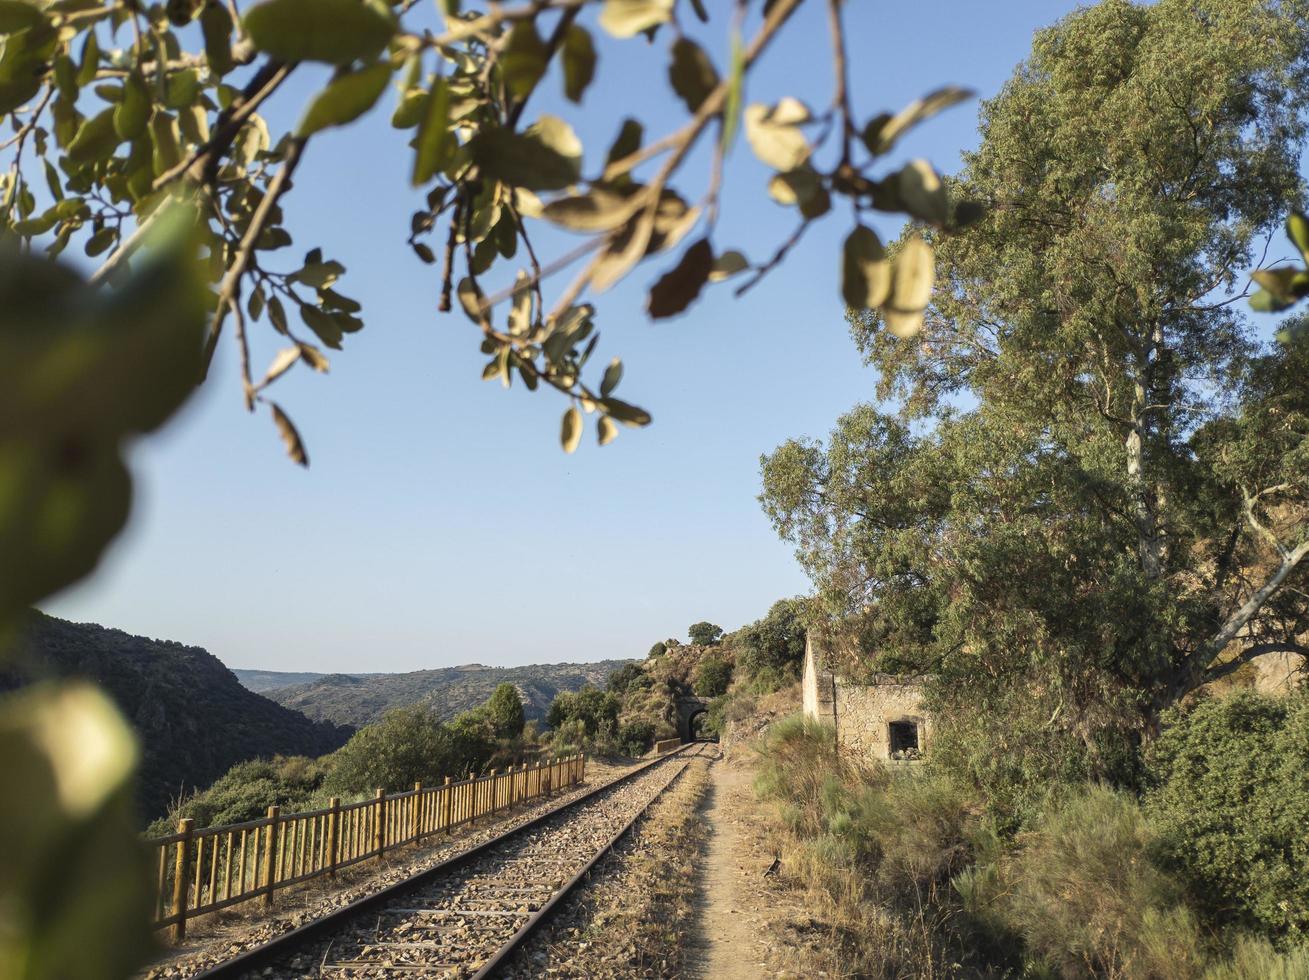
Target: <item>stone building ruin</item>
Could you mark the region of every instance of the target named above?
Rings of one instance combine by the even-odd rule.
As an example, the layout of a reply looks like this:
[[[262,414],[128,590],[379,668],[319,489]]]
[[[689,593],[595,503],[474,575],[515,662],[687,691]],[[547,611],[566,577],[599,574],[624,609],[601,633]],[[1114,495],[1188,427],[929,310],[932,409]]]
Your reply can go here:
[[[840,676],[822,638],[811,631],[807,640],[802,683],[803,712],[805,716],[832,726],[841,749],[863,757],[886,761],[910,761],[922,758],[929,749],[931,733],[930,719],[921,708],[925,676],[873,675],[868,683],[856,684]]]

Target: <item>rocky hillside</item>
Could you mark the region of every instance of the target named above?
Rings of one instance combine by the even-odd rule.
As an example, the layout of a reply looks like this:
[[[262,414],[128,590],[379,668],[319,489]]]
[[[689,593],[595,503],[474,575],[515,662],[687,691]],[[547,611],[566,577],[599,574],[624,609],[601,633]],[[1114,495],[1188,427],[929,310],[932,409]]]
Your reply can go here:
[[[293,672],[266,670],[229,668],[241,684],[249,690],[259,693],[263,693],[285,687],[311,683],[327,675],[319,672]]]
[[[528,720],[543,718],[554,696],[561,691],[575,691],[588,684],[603,687],[609,675],[628,661],[608,660],[594,663],[538,665],[504,668],[474,665],[391,674],[354,675],[330,674],[310,683],[268,691],[268,697],[313,719],[358,726],[375,721],[390,708],[418,703],[429,704],[443,721],[483,704],[499,683],[510,682],[518,688]]]
[[[172,641],[148,639],[92,624],[75,624],[34,612],[25,632],[16,669],[0,676],[0,691],[46,677],[82,676],[96,682],[110,694],[141,737],[143,754],[138,795],[143,817],[150,819],[165,812],[171,799],[208,785],[240,761],[279,754],[316,756],[335,750],[349,738],[351,728],[311,720],[243,687],[231,671],[206,650]]]

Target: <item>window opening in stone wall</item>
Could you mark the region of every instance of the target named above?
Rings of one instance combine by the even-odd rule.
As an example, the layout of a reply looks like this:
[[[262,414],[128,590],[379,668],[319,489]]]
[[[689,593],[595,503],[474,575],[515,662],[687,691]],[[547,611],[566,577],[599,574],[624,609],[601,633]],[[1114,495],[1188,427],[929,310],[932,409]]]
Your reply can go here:
[[[889,724],[889,737],[890,758],[898,760],[909,760],[922,758],[919,737],[919,727],[917,723],[912,721],[896,721]]]

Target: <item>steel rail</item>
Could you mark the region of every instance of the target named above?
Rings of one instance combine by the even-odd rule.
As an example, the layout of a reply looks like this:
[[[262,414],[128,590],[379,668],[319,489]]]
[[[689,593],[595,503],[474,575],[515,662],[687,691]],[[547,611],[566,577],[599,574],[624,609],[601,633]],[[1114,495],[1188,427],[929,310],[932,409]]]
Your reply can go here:
[[[426,869],[356,900],[193,975],[191,980],[231,980],[262,968],[290,953],[297,946],[329,935],[354,917],[458,869],[472,860],[559,815],[623,784],[675,757],[688,759],[687,750],[705,743],[692,742],[639,766],[624,774],[543,813],[526,822],[455,854]],[[564,888],[563,893],[571,890],[585,873],[617,841],[612,841]],[[685,770],[685,765],[652,799],[652,804]],[[648,803],[616,837],[621,836],[650,805]],[[540,912],[533,916],[532,928],[539,924]],[[516,935],[509,941],[516,945],[523,940]],[[501,958],[498,952],[494,958],[498,962]],[[555,905],[553,898],[547,907]]]
[[[609,839],[570,880],[566,883],[536,912],[519,929],[473,976],[470,980],[485,980],[494,976],[496,972],[543,923],[552,913],[557,905],[570,895],[575,888],[585,879],[596,864],[611,852],[618,843],[665,793],[679,780],[689,767],[692,760],[698,757],[697,753],[683,756],[684,763],[674,776]],[[684,748],[668,754],[683,755]]]

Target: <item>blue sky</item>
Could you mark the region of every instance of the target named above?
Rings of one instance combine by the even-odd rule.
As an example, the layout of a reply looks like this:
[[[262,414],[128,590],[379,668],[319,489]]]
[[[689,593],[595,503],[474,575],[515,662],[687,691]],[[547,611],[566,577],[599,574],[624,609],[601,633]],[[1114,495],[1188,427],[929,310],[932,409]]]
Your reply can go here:
[[[363,302],[368,326],[333,354],[330,376],[295,371],[274,387],[308,444],[312,466],[306,471],[288,463],[267,415],[243,411],[233,346],[224,344],[209,382],[168,429],[133,448],[137,498],[131,523],[93,578],[44,605],[52,614],[204,646],[231,666],[289,670],[394,671],[477,662],[500,665],[643,656],[651,643],[707,618],[730,630],[761,615],[776,598],[807,592],[808,582],[756,503],[759,456],[791,436],[823,436],[841,412],[872,395],[875,377],[861,365],[845,328],[837,284],[838,254],[851,218],[839,209],[809,235],[780,270],[739,301],[720,285],[679,319],[651,324],[643,315],[645,289],[673,260],[651,260],[597,302],[602,336],[596,364],[621,355],[627,370],[620,394],[653,412],[655,423],[599,450],[590,429],[576,455],[562,454],[557,437],[563,398],[481,383],[477,334],[462,314],[436,314],[437,276],[404,246],[410,214],[422,199],[409,185],[408,136],[390,129],[391,96],[355,126],[312,140],[284,209],[296,244],[274,268],[286,268],[315,244],[349,269],[338,288]],[[1028,50],[1032,31],[1073,10],[1074,3],[1026,0],[880,4],[847,2],[854,103],[862,118],[902,105],[942,83],[962,84],[993,96]],[[649,137],[667,132],[683,119],[662,80],[666,43],[614,42],[597,33],[601,63],[577,124],[592,172],[624,115],[641,117]],[[830,99],[830,57],[822,3],[809,2],[749,79],[747,102],[796,95],[819,107]],[[739,139],[728,165],[725,210],[714,244],[765,259],[792,228],[790,214],[765,196],[766,171]],[[897,158],[926,157],[948,172],[977,141],[975,104],[938,116],[904,140]],[[308,71],[269,107],[271,122],[292,125],[320,76]],[[578,118],[558,97],[560,82],[552,72],[526,115],[552,110]],[[255,329],[255,364],[266,364],[278,346],[264,327]],[[701,37],[723,64],[725,17]],[[572,243],[559,234],[542,242],[552,255]],[[704,160],[685,171],[698,189]],[[898,222],[886,219],[877,229],[889,239]]]

